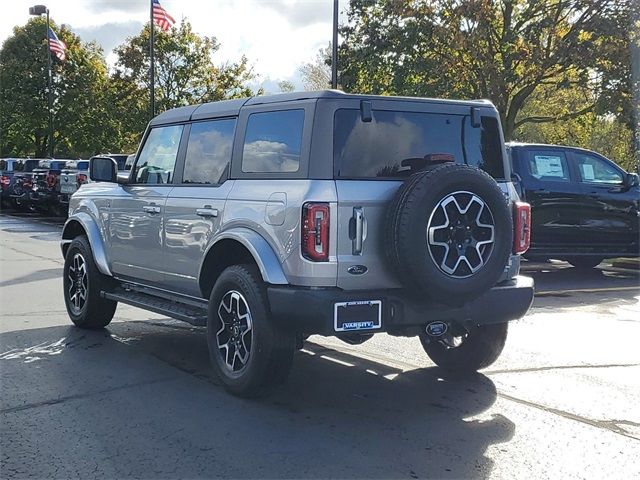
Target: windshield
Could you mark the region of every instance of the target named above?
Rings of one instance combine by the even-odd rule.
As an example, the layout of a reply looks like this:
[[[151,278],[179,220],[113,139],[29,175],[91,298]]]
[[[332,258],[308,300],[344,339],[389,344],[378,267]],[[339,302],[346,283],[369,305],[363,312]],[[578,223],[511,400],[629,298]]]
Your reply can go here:
[[[501,140],[497,118],[482,116],[481,127],[472,128],[469,115],[440,114],[417,112],[375,111],[371,122],[362,122],[359,109],[341,109],[336,112],[334,122],[334,167],[336,178],[395,178],[407,176],[423,167],[432,159],[445,159],[478,167],[496,178],[504,178],[504,169]]]

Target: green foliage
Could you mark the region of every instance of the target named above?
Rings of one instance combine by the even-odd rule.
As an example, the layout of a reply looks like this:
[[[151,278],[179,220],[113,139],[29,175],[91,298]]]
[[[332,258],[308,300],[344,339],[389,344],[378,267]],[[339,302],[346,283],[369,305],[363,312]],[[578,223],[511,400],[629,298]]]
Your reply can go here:
[[[184,21],[177,27],[165,32],[155,28],[155,87],[156,113],[176,107],[224,99],[250,96],[253,92],[245,86],[245,82],[253,78],[253,74],[246,58],[242,57],[239,62],[220,66],[214,65],[212,57],[219,48],[218,42],[212,37],[200,36],[194,33],[189,22]],[[150,83],[149,74],[150,55],[149,50],[150,30],[147,24],[138,36],[128,38],[126,42],[114,50],[118,57],[114,78],[119,82],[130,84],[130,94],[137,98],[146,97],[147,103]],[[145,118],[140,112],[136,117]]]
[[[52,56],[54,140],[54,152],[57,157],[84,156],[110,145],[112,137],[113,121],[108,112],[105,93],[108,82],[108,75],[101,49],[94,44],[82,43],[79,38],[66,28],[58,28],[52,25],[58,36],[67,46],[67,59],[64,63]],[[49,54],[46,43],[46,23],[44,19],[34,17],[24,26],[14,28],[14,35],[6,40],[0,52],[0,109],[3,113],[2,118],[0,148],[2,154],[46,156],[49,150],[46,55]]]
[[[115,72],[109,76],[102,50],[95,43],[84,43],[68,29],[51,26],[67,47],[67,61],[61,62],[52,56],[53,69],[54,153],[57,158],[87,157],[100,152],[135,151],[149,117],[149,26],[145,27],[139,35],[129,39],[115,50],[118,56]],[[47,63],[46,24],[44,18],[33,18],[25,25],[14,28],[14,34],[5,41],[0,53],[0,155],[45,157],[48,153]],[[188,22],[182,22],[179,28],[172,28],[169,32],[156,31],[156,113],[173,107],[251,95],[245,84],[253,75],[247,59],[243,57],[236,63],[214,66],[211,56],[220,48],[215,39],[196,35]]]
[[[615,62],[628,64],[628,25],[630,0],[445,0],[435,2],[428,0],[351,0],[348,12],[348,22],[340,28],[345,41],[340,49],[340,79],[346,90],[382,94],[491,99],[500,112],[506,137],[510,140],[519,127],[529,123],[566,120],[594,111],[624,115],[630,108],[628,67],[621,67]],[[530,96],[545,86],[586,88],[598,93],[593,102],[577,110],[567,110],[562,114],[552,114],[543,119],[535,111],[531,117],[520,114]]]

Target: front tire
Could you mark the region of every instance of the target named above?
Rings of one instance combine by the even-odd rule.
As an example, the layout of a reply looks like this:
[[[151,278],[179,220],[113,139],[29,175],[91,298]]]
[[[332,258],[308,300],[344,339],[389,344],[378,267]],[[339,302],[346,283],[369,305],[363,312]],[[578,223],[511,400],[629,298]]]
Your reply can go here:
[[[79,236],[72,241],[65,256],[65,262],[63,270],[63,279],[64,299],[68,314],[72,321],[77,327],[85,329],[98,329],[107,326],[113,318],[118,303],[101,297],[100,292],[109,289],[111,281],[110,277],[103,275],[96,266],[88,239],[84,236]]]
[[[208,312],[207,337],[210,356],[214,369],[228,391],[235,395],[243,397],[258,397],[267,394],[273,387],[284,382],[290,370],[296,343],[294,335],[279,328],[272,320],[263,282],[258,270],[254,266],[244,265],[235,265],[224,270],[215,284],[210,297]]]
[[[587,256],[583,257],[570,257],[565,260],[574,267],[578,269],[583,269],[585,270],[592,269],[599,265],[605,258],[599,257],[590,257]]]
[[[503,349],[505,344],[508,330],[508,323],[493,324],[475,327],[469,331],[465,330],[455,331],[440,339],[428,336],[425,332],[420,334],[420,340],[425,351],[432,361],[442,368],[457,373],[470,373],[487,367],[496,361]]]

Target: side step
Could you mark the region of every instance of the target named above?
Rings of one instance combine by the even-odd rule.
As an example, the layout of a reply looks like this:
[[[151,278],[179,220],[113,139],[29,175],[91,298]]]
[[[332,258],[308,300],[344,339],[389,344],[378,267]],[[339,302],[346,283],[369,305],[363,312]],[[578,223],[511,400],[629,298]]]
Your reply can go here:
[[[186,304],[173,299],[162,298],[158,296],[127,289],[119,288],[111,292],[102,291],[101,296],[105,298],[164,315],[183,321],[187,322],[195,326],[206,326],[207,322],[206,302],[199,306]]]

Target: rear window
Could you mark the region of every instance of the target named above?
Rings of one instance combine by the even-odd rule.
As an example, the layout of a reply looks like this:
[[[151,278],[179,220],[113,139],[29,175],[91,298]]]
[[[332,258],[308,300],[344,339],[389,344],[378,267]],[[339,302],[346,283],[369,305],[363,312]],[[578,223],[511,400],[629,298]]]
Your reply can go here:
[[[359,109],[341,109],[336,112],[334,120],[334,172],[337,178],[395,178],[407,176],[424,166],[423,158],[431,156],[443,156],[454,159],[456,163],[472,165],[484,170],[495,178],[504,178],[504,167],[498,121],[492,117],[482,117],[481,127],[472,128],[469,115],[458,115],[374,110],[372,122],[362,122]]]

